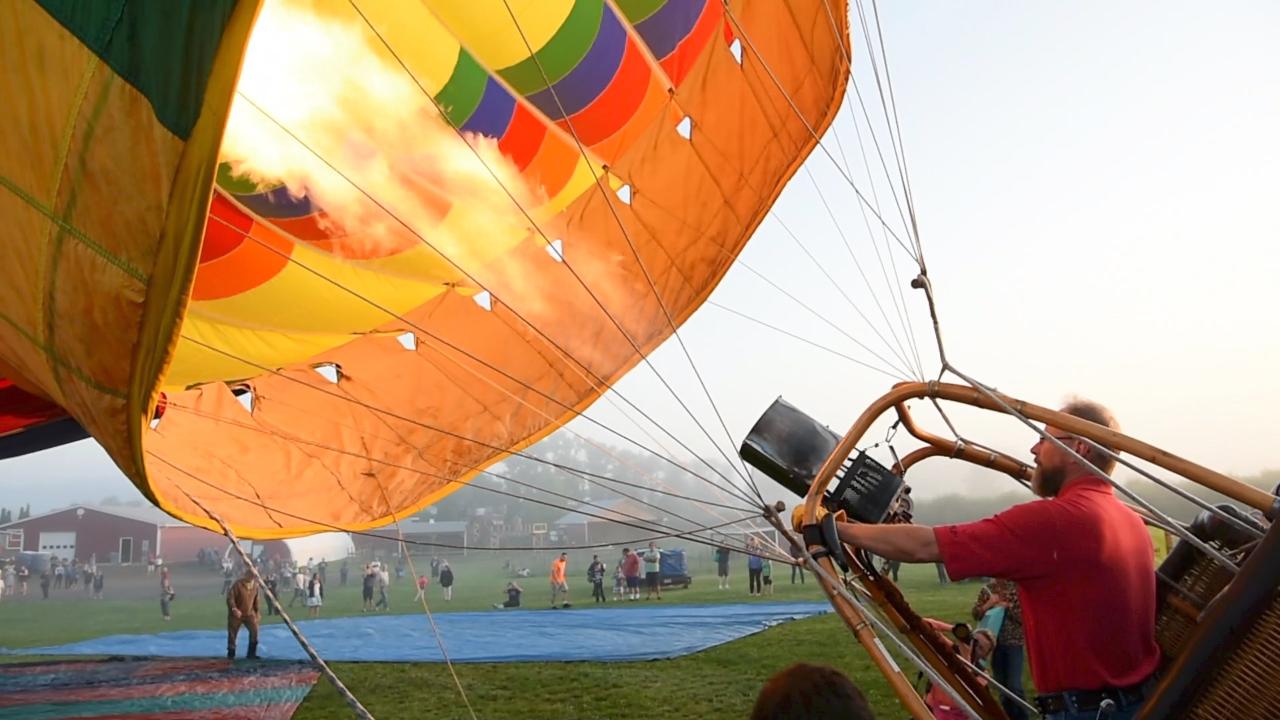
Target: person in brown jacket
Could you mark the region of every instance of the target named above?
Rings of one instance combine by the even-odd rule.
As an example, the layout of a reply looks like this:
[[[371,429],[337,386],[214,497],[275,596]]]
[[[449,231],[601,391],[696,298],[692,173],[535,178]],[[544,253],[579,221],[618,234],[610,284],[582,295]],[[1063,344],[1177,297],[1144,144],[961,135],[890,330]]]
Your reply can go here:
[[[252,569],[247,569],[241,579],[233,584],[226,596],[228,611],[228,634],[227,657],[234,660],[236,648],[236,641],[241,624],[247,627],[249,635],[248,651],[246,657],[250,659],[257,659],[258,632],[260,615],[257,584]]]

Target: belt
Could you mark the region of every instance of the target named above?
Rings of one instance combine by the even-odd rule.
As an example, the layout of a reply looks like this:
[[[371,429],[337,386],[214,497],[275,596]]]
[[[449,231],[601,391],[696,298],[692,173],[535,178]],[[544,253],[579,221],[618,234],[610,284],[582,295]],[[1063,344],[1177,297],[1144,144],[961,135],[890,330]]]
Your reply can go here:
[[[1147,682],[1123,688],[1105,688],[1096,690],[1082,691],[1069,690],[1058,693],[1038,695],[1034,701],[1041,714],[1046,715],[1065,712],[1085,712],[1099,709],[1105,701],[1111,700],[1119,709],[1139,704],[1146,698]]]

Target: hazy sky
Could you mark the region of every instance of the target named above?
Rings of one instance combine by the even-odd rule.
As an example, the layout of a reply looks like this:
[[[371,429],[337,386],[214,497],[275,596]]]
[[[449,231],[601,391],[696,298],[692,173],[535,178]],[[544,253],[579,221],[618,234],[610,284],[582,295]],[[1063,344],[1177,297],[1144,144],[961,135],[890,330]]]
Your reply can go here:
[[[1049,406],[1076,392],[1110,404],[1128,432],[1211,467],[1243,475],[1280,465],[1275,433],[1280,386],[1271,366],[1280,353],[1280,322],[1274,317],[1280,234],[1276,195],[1280,190],[1280,46],[1275,41],[1280,5],[1273,3],[882,3],[883,25],[926,261],[935,286],[948,355],[956,366],[1009,393]],[[708,305],[681,332],[725,419],[735,445],[774,396],[782,395],[839,431],[894,380]],[[807,174],[798,175],[741,258],[881,355],[889,351],[781,229],[778,218],[799,236],[887,338],[873,295],[898,329],[892,299],[851,192],[820,150],[808,164],[876,291],[868,293]],[[95,444],[81,444],[0,464],[0,505],[30,502],[35,510],[133,492]],[[879,361],[745,270],[736,266],[712,299],[875,365]],[[692,443],[698,435],[642,368],[618,387]],[[892,281],[904,294],[927,374],[939,369],[922,295],[905,287],[914,270],[899,247]],[[1022,453],[1032,441],[1008,421],[956,411],[961,432]],[[654,356],[659,368],[701,411],[702,422],[728,446],[679,353],[668,344]],[[850,114],[845,111],[823,143],[852,160],[854,180],[869,193]],[[938,463],[924,475],[923,492],[982,488],[969,470]],[[859,85],[873,113],[880,112],[860,33],[854,32]],[[624,430],[630,427],[606,402],[590,413]],[[872,160],[882,200],[889,200],[878,161]]]

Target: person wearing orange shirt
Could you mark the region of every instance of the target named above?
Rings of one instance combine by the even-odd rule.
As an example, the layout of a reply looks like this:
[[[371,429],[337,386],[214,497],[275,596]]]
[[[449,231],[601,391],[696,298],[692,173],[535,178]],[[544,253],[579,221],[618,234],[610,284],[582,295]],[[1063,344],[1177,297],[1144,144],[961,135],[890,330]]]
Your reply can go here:
[[[557,602],[562,599],[562,603],[559,607],[569,608],[567,576],[567,553],[562,552],[552,563],[550,576],[551,594],[551,605],[553,609],[558,607]]]

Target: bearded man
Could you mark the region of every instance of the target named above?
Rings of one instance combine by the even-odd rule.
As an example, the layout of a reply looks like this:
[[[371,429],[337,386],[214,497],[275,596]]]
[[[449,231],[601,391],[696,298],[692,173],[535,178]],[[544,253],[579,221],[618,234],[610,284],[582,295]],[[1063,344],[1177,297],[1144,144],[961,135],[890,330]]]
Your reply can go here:
[[[1109,720],[1129,720],[1139,712],[1161,655],[1155,640],[1156,581],[1151,540],[1140,517],[1115,497],[1111,484],[1081,459],[1109,474],[1116,465],[1113,455],[1085,440],[1047,424],[1043,432],[1074,452],[1067,452],[1042,436],[1031,449],[1035,462],[1031,489],[1043,499],[1025,503],[977,522],[937,527],[836,523],[841,541],[890,560],[921,563],[942,562],[950,578],[993,577],[1015,581],[1020,595],[1028,656],[1042,714],[1049,720],[1093,720],[1101,714]],[[1110,410],[1092,401],[1074,400],[1061,409],[1063,413],[1118,430],[1118,425]]]

